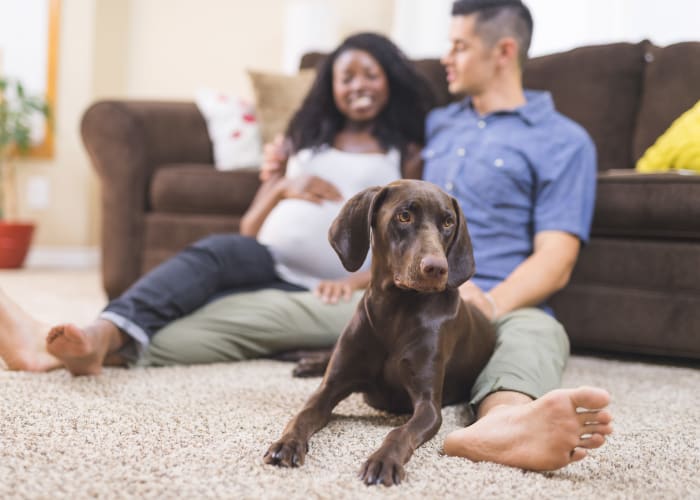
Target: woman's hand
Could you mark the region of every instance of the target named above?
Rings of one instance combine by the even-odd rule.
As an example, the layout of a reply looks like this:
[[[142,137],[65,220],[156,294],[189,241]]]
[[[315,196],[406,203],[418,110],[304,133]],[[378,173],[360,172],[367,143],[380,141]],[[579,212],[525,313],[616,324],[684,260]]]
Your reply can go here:
[[[279,188],[280,198],[285,199],[289,198],[300,199],[316,203],[320,203],[325,200],[330,201],[341,201],[342,197],[341,193],[334,185],[319,177],[311,175],[303,175],[293,178],[285,178],[281,180]]]
[[[266,181],[276,176],[280,176],[285,174],[286,164],[289,157],[288,148],[285,142],[285,138],[282,134],[278,134],[272,141],[264,145],[263,150],[263,160],[260,171],[259,177],[262,182]]]
[[[364,288],[369,284],[370,271],[359,271],[342,280],[332,281],[321,281],[313,293],[325,303],[330,304],[336,304],[340,300],[349,301],[352,297],[353,291]]]
[[[493,320],[498,317],[498,313],[495,301],[490,295],[484,292],[476,285],[471,281],[467,281],[459,287],[459,292],[462,299],[465,303],[469,302],[476,306],[489,320]]]

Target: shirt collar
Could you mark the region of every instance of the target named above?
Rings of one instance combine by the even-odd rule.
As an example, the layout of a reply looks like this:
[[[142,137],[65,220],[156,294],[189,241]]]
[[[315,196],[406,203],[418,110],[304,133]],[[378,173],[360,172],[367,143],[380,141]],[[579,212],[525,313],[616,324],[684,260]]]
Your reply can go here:
[[[524,90],[526,100],[525,104],[513,110],[490,113],[490,115],[505,114],[513,114],[517,115],[529,125],[535,125],[551,113],[554,109],[554,104],[550,92],[544,91]],[[472,98],[469,96],[462,100],[459,107],[460,111],[468,110],[476,115],[472,105]]]

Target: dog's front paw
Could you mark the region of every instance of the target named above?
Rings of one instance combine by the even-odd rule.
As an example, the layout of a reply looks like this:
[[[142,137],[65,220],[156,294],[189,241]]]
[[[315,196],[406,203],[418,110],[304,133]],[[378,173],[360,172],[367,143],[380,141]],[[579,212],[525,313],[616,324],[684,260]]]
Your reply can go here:
[[[382,484],[386,486],[398,485],[405,477],[405,472],[403,466],[399,461],[394,459],[391,455],[380,455],[376,453],[366,461],[359,474],[360,479],[367,485],[373,485]]]
[[[297,439],[284,437],[272,444],[262,458],[266,464],[275,465],[283,467],[297,467],[303,465],[306,453],[308,452],[308,443]]]

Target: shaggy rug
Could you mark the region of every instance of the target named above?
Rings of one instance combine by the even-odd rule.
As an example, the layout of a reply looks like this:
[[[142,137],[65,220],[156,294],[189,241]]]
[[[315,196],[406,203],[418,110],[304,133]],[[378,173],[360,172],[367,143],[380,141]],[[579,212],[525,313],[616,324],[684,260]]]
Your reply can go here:
[[[262,454],[317,385],[318,379],[301,380],[290,377],[291,364],[267,360],[242,363],[170,368],[108,369],[98,377],[74,378],[62,369],[45,375],[0,371],[0,498],[543,498],[612,498],[677,499],[700,498],[700,404],[700,371],[694,368],[573,356],[566,370],[564,384],[567,388],[583,384],[604,386],[612,393],[615,431],[603,448],[593,451],[588,458],[554,473],[534,473],[488,463],[477,463],[441,455],[441,443],[447,433],[465,424],[467,415],[463,405],[443,409],[444,422],[438,435],[418,450],[406,467],[407,478],[399,487],[365,487],[356,477],[359,467],[392,428],[406,421],[406,417],[384,414],[367,407],[357,394],[338,405],[329,425],[312,438],[305,466],[297,469],[282,469],[262,464]],[[93,315],[89,302],[100,298],[85,292],[98,285],[93,276],[77,276],[62,294],[51,293],[39,286],[40,276],[0,273],[0,286],[29,308],[41,306],[44,319],[70,312]]]

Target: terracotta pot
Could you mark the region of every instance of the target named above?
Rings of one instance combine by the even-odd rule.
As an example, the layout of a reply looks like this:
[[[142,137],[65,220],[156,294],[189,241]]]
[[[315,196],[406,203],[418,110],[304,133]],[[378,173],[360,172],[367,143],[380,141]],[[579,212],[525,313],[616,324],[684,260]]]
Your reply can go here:
[[[23,267],[22,266],[29,249],[35,225],[31,223],[10,222],[0,221],[0,269],[11,269]]]

